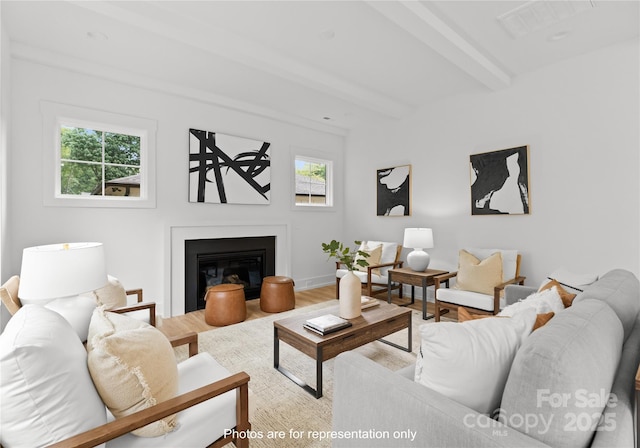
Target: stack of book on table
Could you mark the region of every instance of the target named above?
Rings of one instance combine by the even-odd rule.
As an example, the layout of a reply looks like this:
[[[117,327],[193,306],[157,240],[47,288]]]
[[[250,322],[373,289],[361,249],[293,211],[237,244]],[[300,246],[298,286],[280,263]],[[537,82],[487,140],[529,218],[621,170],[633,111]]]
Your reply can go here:
[[[361,296],[361,308],[362,310],[376,306],[380,304],[380,302],[378,299],[368,296]]]
[[[345,319],[331,314],[328,314],[307,320],[304,325],[304,328],[322,335],[325,335],[351,326],[353,324]]]

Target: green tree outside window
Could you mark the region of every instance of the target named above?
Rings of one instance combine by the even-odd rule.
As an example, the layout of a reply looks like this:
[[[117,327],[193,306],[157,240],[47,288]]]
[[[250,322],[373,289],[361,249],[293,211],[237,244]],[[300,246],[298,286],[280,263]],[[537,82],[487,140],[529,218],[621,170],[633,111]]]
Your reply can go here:
[[[140,174],[140,137],[85,128],[62,126],[61,131],[61,146],[60,150],[61,168],[61,193],[65,195],[105,195],[105,186],[115,181],[116,185],[121,179]],[[138,188],[133,195],[140,196]]]

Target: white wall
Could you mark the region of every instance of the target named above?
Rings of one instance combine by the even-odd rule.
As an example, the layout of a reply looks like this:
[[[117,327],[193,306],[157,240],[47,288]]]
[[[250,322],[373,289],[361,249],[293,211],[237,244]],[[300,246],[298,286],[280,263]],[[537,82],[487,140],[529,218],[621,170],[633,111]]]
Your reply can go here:
[[[360,192],[346,199],[346,227],[348,238],[377,239],[402,241],[404,227],[433,227],[435,248],[431,249],[432,267],[455,270],[459,248],[466,246],[516,248],[523,252],[522,274],[528,277],[527,284],[536,285],[550,272],[561,266],[578,273],[604,273],[613,268],[625,268],[639,275],[639,167],[639,48],[638,39],[564,62],[515,79],[511,87],[497,92],[467,93],[424,108],[405,120],[372,124],[352,132],[347,141],[347,190]],[[470,216],[469,154],[530,144],[531,214],[518,216]],[[409,163],[413,166],[413,212],[410,218],[375,217],[375,173],[377,169]]]
[[[105,244],[108,271],[129,287],[143,287],[146,299],[158,301],[162,310],[163,299],[169,295],[165,285],[168,264],[167,235],[170,226],[224,225],[241,223],[262,224],[286,224],[289,229],[290,272],[276,272],[294,277],[298,288],[312,287],[333,280],[333,272],[321,250],[321,242],[342,236],[343,200],[339,194],[334,212],[292,211],[291,147],[300,147],[336,161],[337,191],[342,191],[342,166],[344,136],[301,127],[168,94],[164,94],[115,82],[49,67],[22,60],[12,60],[12,135],[10,175],[10,217],[8,238],[11,242],[10,266],[12,273],[19,273],[22,249],[29,246],[68,241],[100,241]],[[39,110],[41,99],[157,120],[157,208],[143,209],[43,207],[41,171],[52,167],[42,167],[42,119]],[[196,128],[269,141],[271,145],[271,204],[267,206],[200,204],[188,202],[188,128]]]
[[[2,6],[0,3],[0,284],[5,282],[11,275],[8,264],[9,252],[9,242],[6,237],[8,233],[7,216],[8,203],[7,199],[8,173],[8,155],[10,112],[10,51],[9,38],[2,22]],[[4,306],[0,306],[0,329],[4,327],[10,316]]]

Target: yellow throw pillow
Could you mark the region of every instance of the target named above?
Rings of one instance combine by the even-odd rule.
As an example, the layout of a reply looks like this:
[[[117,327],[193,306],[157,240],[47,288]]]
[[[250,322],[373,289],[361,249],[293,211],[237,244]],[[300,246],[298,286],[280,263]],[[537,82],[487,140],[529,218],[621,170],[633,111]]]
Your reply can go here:
[[[166,337],[154,327],[130,317],[105,311],[103,306],[96,309],[91,320],[87,346],[88,352],[88,367],[95,386],[104,403],[117,419],[147,408],[176,396],[178,391],[178,375],[176,359],[171,345]],[[176,426],[176,416],[172,415],[133,431],[135,435],[145,437],[157,437],[172,431]]]
[[[363,259],[368,262],[368,266],[374,266],[379,264],[381,259],[382,251],[382,245],[378,245],[371,247],[367,247],[369,246],[365,244],[360,247],[359,250],[367,253],[370,257],[364,257],[357,254],[355,260]],[[354,264],[354,268],[357,270],[366,272],[368,267],[364,267]],[[373,274],[380,275],[380,269],[373,269],[372,272]]]
[[[549,282],[540,288],[539,291],[550,289],[556,286],[558,292],[563,303],[566,308],[571,306],[574,299],[575,299],[576,295],[571,293],[567,292],[557,280],[554,279]]]
[[[460,250],[457,278],[454,288],[461,290],[476,292],[489,295],[493,295],[495,286],[503,282],[502,275],[502,257],[500,252],[496,252],[487,258],[481,261],[473,255],[464,250]]]

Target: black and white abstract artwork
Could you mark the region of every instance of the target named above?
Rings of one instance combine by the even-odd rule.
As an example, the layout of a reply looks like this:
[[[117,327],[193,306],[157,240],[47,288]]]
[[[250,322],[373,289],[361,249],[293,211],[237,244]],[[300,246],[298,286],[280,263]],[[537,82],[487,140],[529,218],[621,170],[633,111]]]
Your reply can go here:
[[[257,140],[194,129],[189,129],[189,201],[225,204],[270,204],[270,162],[269,151],[270,143]]]
[[[507,214],[529,214],[530,207],[528,146],[522,146],[507,149],[472,155],[470,157],[471,179],[471,205],[472,215]]]
[[[411,194],[411,165],[404,165],[395,167],[381,169],[377,170],[377,216],[410,216]]]

